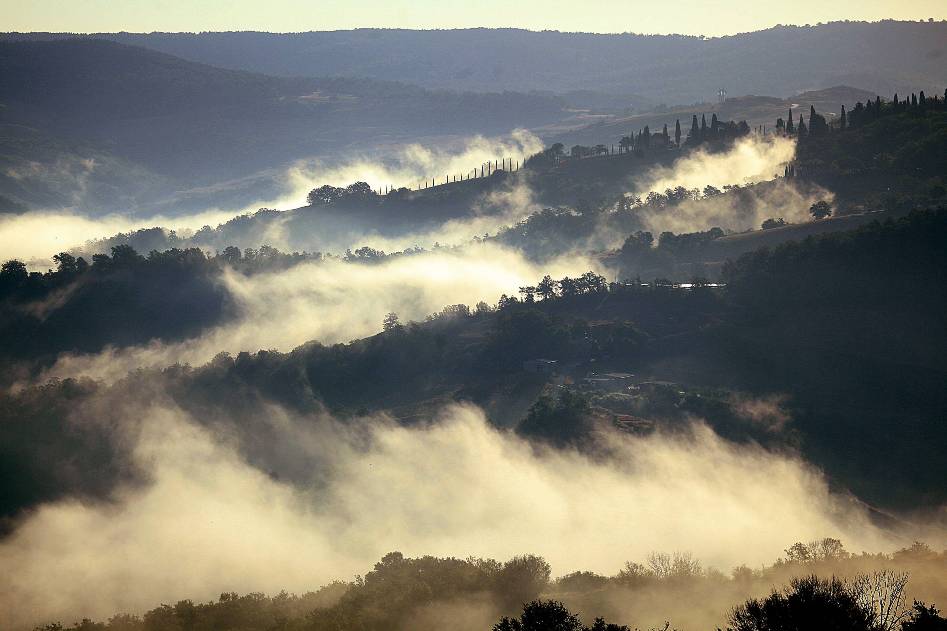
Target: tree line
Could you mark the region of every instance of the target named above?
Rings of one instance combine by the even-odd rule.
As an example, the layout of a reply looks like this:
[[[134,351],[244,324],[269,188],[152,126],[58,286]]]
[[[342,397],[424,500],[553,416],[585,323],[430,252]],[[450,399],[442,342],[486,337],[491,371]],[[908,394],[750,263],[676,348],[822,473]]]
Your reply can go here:
[[[797,631],[801,629],[828,629],[844,631],[944,631],[947,622],[935,606],[916,601],[908,605],[908,572],[913,572],[924,589],[937,591],[936,573],[947,570],[947,553],[937,553],[921,542],[890,554],[849,554],[837,539],[826,539],[792,547],[830,548],[830,553],[803,560],[788,556],[756,571],[740,565],[729,575],[706,568],[689,553],[652,553],[644,563],[629,562],[613,577],[580,570],[552,580],[550,566],[543,558],[532,555],[517,556],[505,562],[478,558],[406,557],[397,551],[387,554],[366,574],[347,582],[338,581],[299,596],[282,592],[276,595],[223,593],[213,602],[185,600],[159,606],[140,615],[120,612],[102,623],[87,619],[65,626],[58,622],[36,627],[36,631],[209,631],[213,629],[241,629],[247,631],[386,631],[407,626],[421,631],[457,627],[476,627],[476,620],[492,631],[628,631],[631,627],[604,619],[629,616],[623,602],[641,610],[641,599],[672,599],[680,604],[663,612],[667,620],[683,619],[689,607],[704,607],[728,620],[731,631]],[[766,585],[788,584],[764,597],[738,601],[739,595],[753,592]],[[416,613],[444,604],[446,617],[427,622]],[[569,607],[596,612],[588,626]],[[481,608],[457,607],[457,603],[479,603]]]

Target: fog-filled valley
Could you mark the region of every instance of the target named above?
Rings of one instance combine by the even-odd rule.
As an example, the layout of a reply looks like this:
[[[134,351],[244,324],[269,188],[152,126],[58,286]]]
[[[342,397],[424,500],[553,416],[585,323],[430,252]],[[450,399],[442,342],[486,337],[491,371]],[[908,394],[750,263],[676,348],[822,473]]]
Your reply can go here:
[[[627,631],[633,629],[922,631],[947,627],[947,435],[947,105],[944,21],[792,25],[727,37],[576,34],[505,29],[111,34],[7,33],[0,43],[0,629],[52,631],[361,630]]]

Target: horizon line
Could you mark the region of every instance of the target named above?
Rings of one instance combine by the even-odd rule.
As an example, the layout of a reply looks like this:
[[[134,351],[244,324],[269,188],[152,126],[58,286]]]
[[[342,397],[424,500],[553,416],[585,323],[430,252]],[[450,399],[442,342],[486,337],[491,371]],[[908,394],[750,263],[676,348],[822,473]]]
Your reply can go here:
[[[319,30],[315,29],[296,31],[262,30],[252,29],[181,31],[165,31],[161,30],[143,31],[128,30],[108,31],[58,31],[52,30],[2,31],[1,35],[72,35],[78,37],[104,35],[185,35],[230,34],[301,35],[312,34],[351,33],[362,31],[381,31],[423,33],[478,31],[516,31],[534,34],[546,34],[651,37],[684,38],[707,40],[731,38],[780,29],[811,29],[839,25],[872,25],[889,23],[908,24],[929,24],[934,25],[947,23],[947,18],[936,19],[932,18],[913,20],[889,18],[874,20],[836,20],[811,24],[789,24],[779,23],[755,30],[714,35],[679,33],[652,33],[628,31],[569,31],[550,28],[540,29],[516,26],[472,26],[441,28],[424,28],[369,26]]]

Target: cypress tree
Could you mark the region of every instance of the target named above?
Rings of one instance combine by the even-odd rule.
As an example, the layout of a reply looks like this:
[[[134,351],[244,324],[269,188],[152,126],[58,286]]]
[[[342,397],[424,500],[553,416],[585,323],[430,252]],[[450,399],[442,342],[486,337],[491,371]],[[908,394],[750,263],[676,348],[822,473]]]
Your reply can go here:
[[[681,132],[681,128],[679,119],[677,118],[675,128],[675,141],[676,145],[680,146],[681,137],[682,133]]]
[[[846,129],[847,123],[847,119],[845,107],[844,105],[841,106],[840,125],[840,129],[842,130]]]
[[[644,135],[644,145],[646,148],[650,147],[651,135],[650,131],[649,126],[646,125],[643,131]]]
[[[791,135],[795,133],[795,127],[792,113],[790,108],[789,115],[787,120],[786,129],[787,134]]]
[[[924,91],[920,91],[918,100],[921,108],[924,108],[926,104],[926,100]]]
[[[800,139],[804,138],[807,134],[807,129],[805,123],[803,119],[803,115],[800,113],[798,128],[798,134],[797,134]]]
[[[712,116],[711,127],[711,134],[715,136],[717,132],[718,124],[717,114],[716,116],[715,112]]]
[[[695,144],[699,143],[700,140],[699,135],[699,130],[698,121],[695,113],[692,118],[692,125],[688,135],[688,142]]]
[[[701,119],[701,125],[700,129],[701,139],[706,139],[708,135],[707,132],[707,124],[705,114],[702,114]]]

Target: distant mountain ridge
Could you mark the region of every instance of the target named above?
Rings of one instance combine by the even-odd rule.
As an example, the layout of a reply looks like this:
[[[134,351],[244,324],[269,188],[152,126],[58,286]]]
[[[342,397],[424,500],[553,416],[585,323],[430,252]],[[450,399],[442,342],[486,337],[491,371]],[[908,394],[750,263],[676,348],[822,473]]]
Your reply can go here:
[[[482,91],[507,90],[546,90],[558,93],[587,90],[616,94],[638,94],[671,105],[716,100],[717,91],[724,88],[731,94],[767,94],[783,96],[840,84],[856,85],[881,94],[939,89],[947,83],[947,22],[907,22],[887,20],[880,22],[837,22],[806,27],[780,26],[755,32],[714,38],[674,35],[597,34],[511,29],[476,29],[421,31],[385,29],[277,34],[254,32],[204,33],[109,33],[96,36],[146,47],[217,66],[284,76],[343,76],[398,80],[427,87]],[[56,34],[11,34],[4,37],[36,39],[62,37]]]

